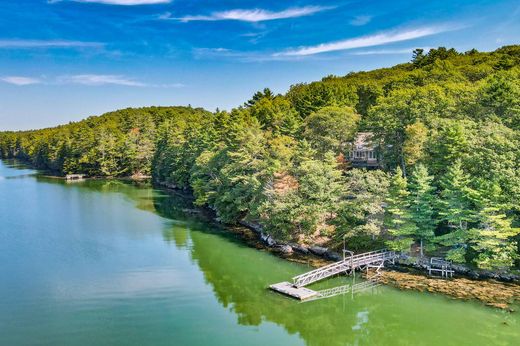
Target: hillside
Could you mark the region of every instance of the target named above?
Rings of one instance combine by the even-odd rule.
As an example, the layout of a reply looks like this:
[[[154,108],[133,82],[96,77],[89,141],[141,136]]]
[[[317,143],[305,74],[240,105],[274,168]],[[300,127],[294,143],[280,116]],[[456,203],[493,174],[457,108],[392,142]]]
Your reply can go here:
[[[411,62],[373,71],[352,73],[342,77],[330,76],[318,82],[293,85],[285,95],[273,95],[269,89],[258,92],[242,106],[227,112],[212,112],[186,107],[156,107],[122,110],[50,129],[0,133],[0,157],[24,159],[34,166],[61,174],[74,173],[102,176],[152,175],[155,182],[165,183],[193,192],[197,204],[212,207],[223,222],[235,223],[243,220],[258,223],[276,237],[336,247],[346,238],[351,248],[367,248],[385,243],[394,249],[406,251],[418,247],[427,252],[437,249],[454,261],[473,263],[483,268],[512,267],[518,257],[520,182],[520,46],[507,46],[490,53],[473,51],[461,53],[443,47],[426,52],[416,50]],[[353,169],[346,159],[349,145],[360,131],[373,133],[381,166],[380,170]]]

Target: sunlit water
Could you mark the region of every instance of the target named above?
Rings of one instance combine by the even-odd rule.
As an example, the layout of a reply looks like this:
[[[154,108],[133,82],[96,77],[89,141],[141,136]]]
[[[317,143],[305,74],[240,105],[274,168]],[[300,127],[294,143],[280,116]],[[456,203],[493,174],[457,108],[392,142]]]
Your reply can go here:
[[[87,181],[70,183],[40,176],[11,162],[0,163],[0,345],[11,345],[300,345],[520,345],[520,318],[518,313],[512,314],[489,308],[473,302],[460,302],[441,296],[415,292],[401,292],[392,288],[380,287],[353,296],[349,294],[319,301],[301,303],[266,290],[269,284],[285,280],[308,269],[243,245],[239,240],[214,226],[184,214],[190,206],[186,199],[167,195],[149,187],[115,181]],[[322,288],[347,283],[345,277],[319,284]]]

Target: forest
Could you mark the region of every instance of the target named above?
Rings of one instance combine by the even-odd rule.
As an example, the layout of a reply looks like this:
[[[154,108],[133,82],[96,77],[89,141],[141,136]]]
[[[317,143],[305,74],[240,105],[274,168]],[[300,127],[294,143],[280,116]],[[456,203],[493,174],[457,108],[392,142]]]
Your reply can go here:
[[[256,93],[242,105],[229,111],[210,111],[190,107],[154,107],[125,109],[48,129],[0,133],[0,158],[17,158],[58,175],[77,173],[105,177],[151,176],[154,182],[185,190],[194,195],[196,205],[212,208],[221,222],[233,224],[243,221],[258,225],[278,239],[339,248],[344,240],[351,249],[366,249],[386,246],[399,251],[442,255],[457,263],[466,263],[486,269],[518,268],[520,252],[520,46],[505,46],[493,52],[461,51],[441,47],[427,51],[416,49],[410,62],[371,71],[350,73],[344,76],[327,76],[320,81],[293,85],[286,94],[275,94],[268,88]],[[347,158],[350,145],[359,132],[372,132],[381,165],[380,169],[354,169]]]

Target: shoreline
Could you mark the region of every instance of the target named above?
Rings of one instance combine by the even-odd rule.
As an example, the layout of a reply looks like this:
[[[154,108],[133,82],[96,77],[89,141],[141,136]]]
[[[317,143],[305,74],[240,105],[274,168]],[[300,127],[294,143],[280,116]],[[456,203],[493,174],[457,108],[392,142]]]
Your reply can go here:
[[[411,290],[439,294],[459,300],[470,301],[477,301],[489,307],[503,310],[512,313],[516,311],[513,307],[520,303],[520,280],[519,276],[509,272],[505,274],[496,272],[471,269],[465,266],[453,265],[456,274],[453,278],[445,279],[428,276],[423,264],[418,261],[410,261],[410,257],[398,259],[394,265],[387,266],[381,271],[380,282],[386,285],[402,290]],[[243,221],[236,225],[225,224],[217,220],[212,209],[193,206],[201,212],[197,213],[208,222],[218,225],[225,231],[239,236],[244,243],[259,250],[267,251],[278,257],[288,261],[307,265],[316,268],[340,260],[340,255],[326,248],[315,246],[306,247],[301,245],[276,240],[262,230],[261,226]],[[185,198],[192,199],[191,195],[186,191],[177,189],[168,185],[154,183],[153,186],[167,193],[181,195]]]
[[[455,278],[446,280],[429,277],[423,265],[410,256],[397,260],[395,265],[386,267],[381,276],[381,283],[403,290],[413,290],[432,293],[439,293],[454,299],[479,301],[488,306],[514,312],[510,305],[515,301],[520,303],[520,276],[511,272],[503,273],[471,269],[465,266],[453,265],[456,272]],[[267,251],[282,259],[316,268],[333,262],[341,260],[341,255],[327,248],[318,246],[305,246],[289,242],[280,241],[263,232],[262,226],[244,221],[236,225],[223,223],[218,220],[213,210],[207,207],[193,207],[185,213],[196,214],[204,220],[218,226],[224,231],[238,236],[247,245],[262,251]],[[112,179],[130,182],[150,181],[151,186],[168,194],[176,194],[192,202],[193,196],[187,191],[168,184],[154,182],[149,178],[139,179],[129,176],[112,178],[102,177],[88,177],[83,180],[95,180]],[[64,180],[66,178],[47,172],[42,172],[44,177]],[[453,290],[454,285],[459,288],[464,287],[461,291]],[[34,168],[22,161],[27,167]]]

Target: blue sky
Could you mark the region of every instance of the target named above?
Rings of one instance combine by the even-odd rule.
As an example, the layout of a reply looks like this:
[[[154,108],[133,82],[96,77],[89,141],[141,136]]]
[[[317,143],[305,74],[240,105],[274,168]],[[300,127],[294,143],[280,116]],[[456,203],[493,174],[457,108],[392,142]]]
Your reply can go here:
[[[409,61],[412,49],[444,46],[463,51],[473,48],[484,51],[493,50],[503,45],[520,43],[520,5],[519,1],[403,1],[399,0],[387,1],[291,0],[287,1],[131,0],[0,0],[0,130],[29,129],[55,125],[116,109],[132,106],[163,105],[194,105],[213,110],[217,107],[229,109],[242,103],[255,91],[268,86],[276,92],[285,92],[291,84],[316,80],[330,74],[343,75],[351,71],[367,70]]]

